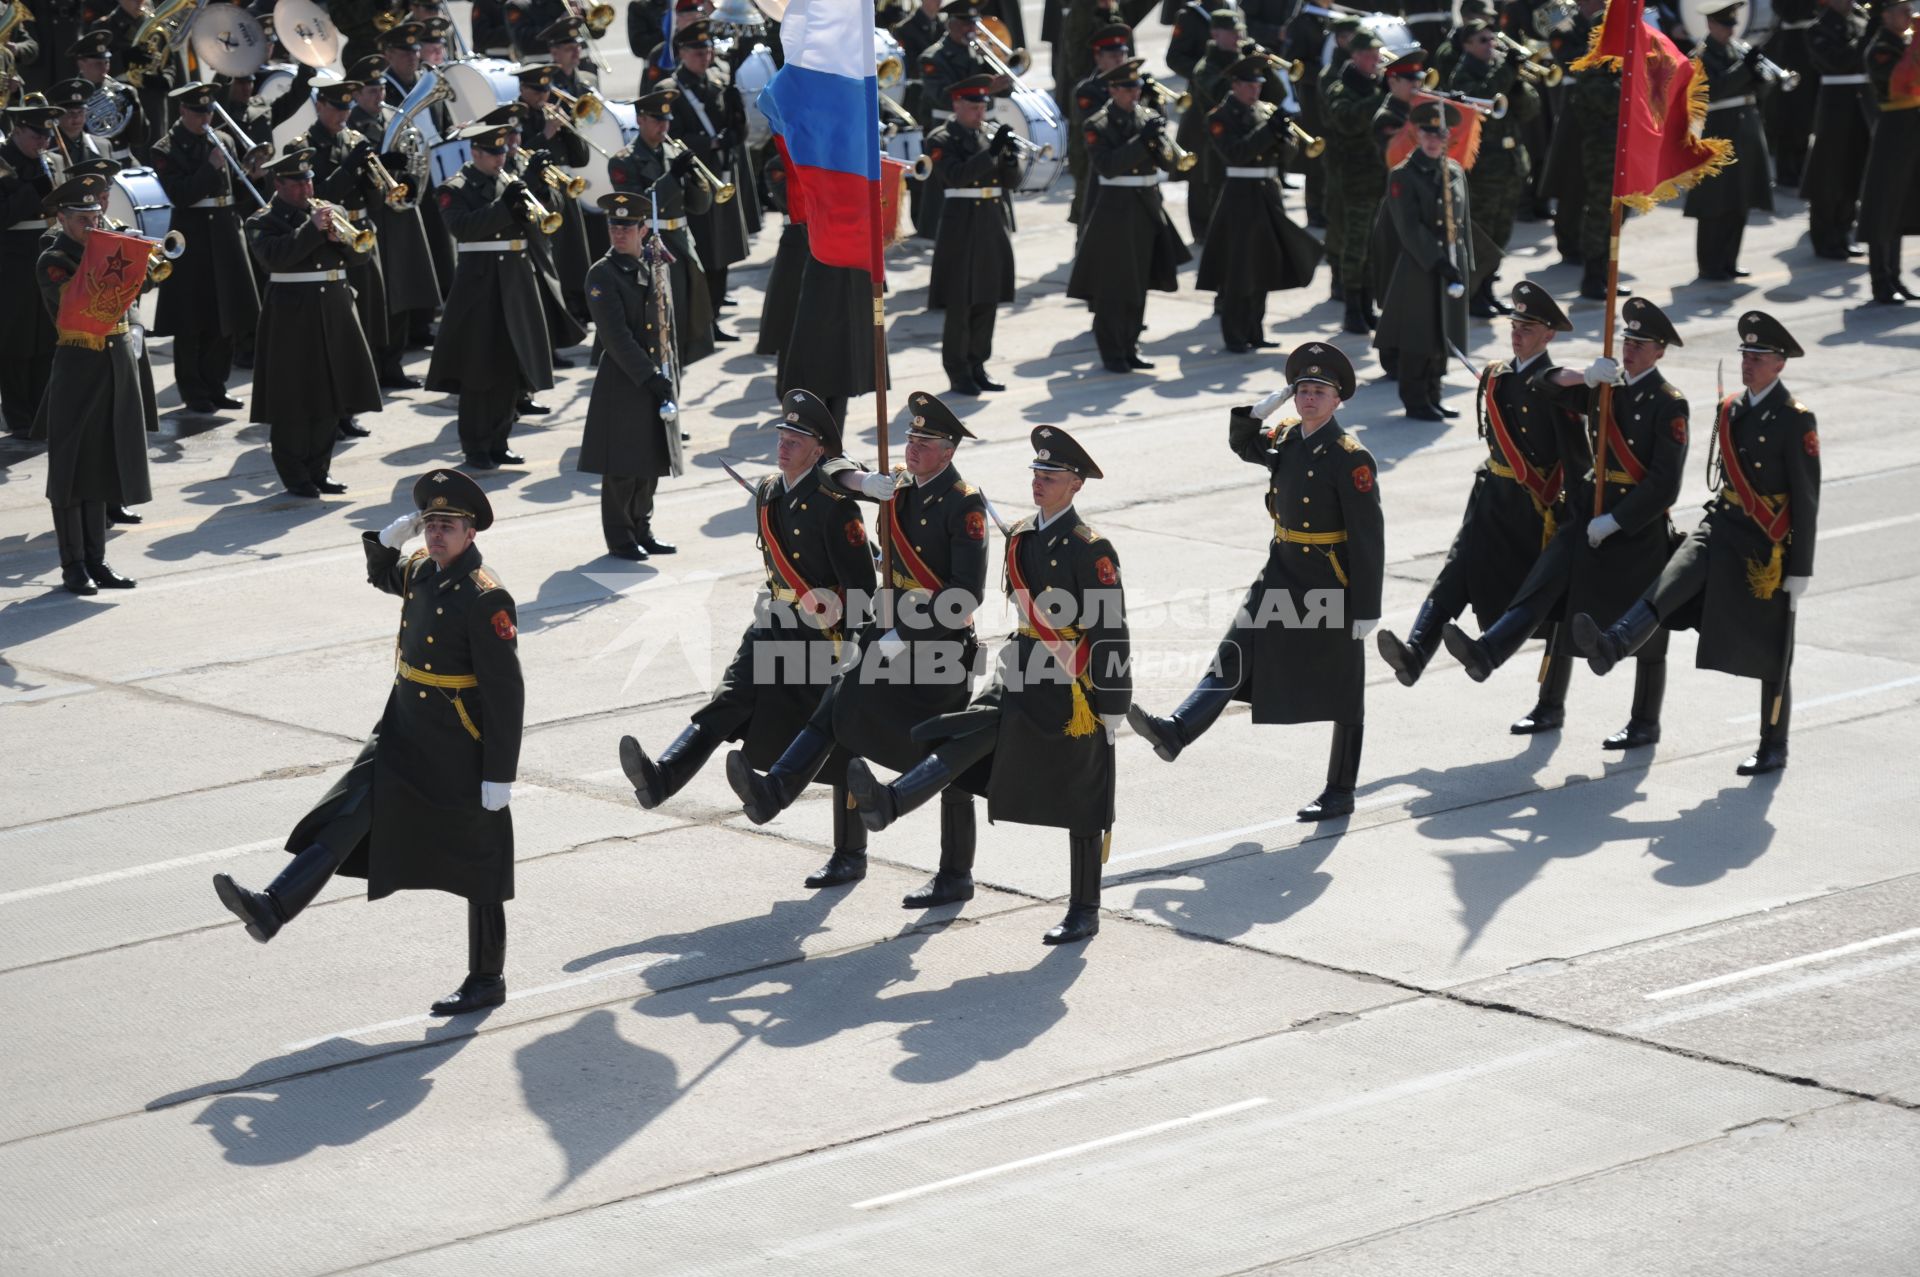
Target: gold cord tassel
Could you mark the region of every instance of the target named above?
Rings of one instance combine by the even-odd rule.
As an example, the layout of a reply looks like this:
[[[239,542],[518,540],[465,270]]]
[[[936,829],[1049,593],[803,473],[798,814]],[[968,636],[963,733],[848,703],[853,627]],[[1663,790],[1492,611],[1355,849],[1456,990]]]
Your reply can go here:
[[[1783,578],[1783,543],[1774,542],[1768,561],[1763,565],[1757,560],[1749,560],[1746,567],[1747,582],[1754,597],[1761,600],[1770,600],[1780,588]]]
[[[1080,680],[1076,678],[1071,685],[1072,713],[1065,729],[1065,735],[1071,738],[1085,737],[1094,733],[1098,728],[1099,724],[1084,693]]]
[[[1543,530],[1541,544],[1543,549],[1552,541],[1557,529],[1557,523],[1551,507],[1542,507]]]
[[[1330,562],[1339,585],[1345,589],[1349,584],[1349,580],[1334,550],[1324,551]]]

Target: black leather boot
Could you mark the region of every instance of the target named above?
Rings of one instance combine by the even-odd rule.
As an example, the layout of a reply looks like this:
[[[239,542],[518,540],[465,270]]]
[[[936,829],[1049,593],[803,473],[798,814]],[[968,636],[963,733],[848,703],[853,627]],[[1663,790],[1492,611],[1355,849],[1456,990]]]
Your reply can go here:
[[[1517,735],[1528,735],[1558,730],[1564,725],[1566,696],[1570,684],[1572,659],[1564,629],[1556,627],[1548,639],[1548,649],[1536,704],[1525,716],[1510,726],[1510,733]]]
[[[274,937],[284,922],[268,895],[241,887],[232,877],[223,872],[212,876],[219,902],[244,923],[247,934],[260,943],[266,943]]]
[[[730,785],[742,802],[745,813],[754,824],[762,826],[791,805],[818,773],[832,749],[833,739],[827,734],[810,726],[803,728],[764,776],[749,766],[742,750],[731,750],[726,759],[726,775]]]
[[[1345,312],[1343,320],[1343,330],[1348,333],[1364,336],[1371,332],[1367,321],[1365,297],[1360,289],[1350,287],[1345,290],[1344,298]]]
[[[862,880],[867,873],[867,828],[863,823],[845,784],[833,785],[832,795],[833,815],[833,851],[827,863],[805,879],[804,886],[814,889],[841,885]]]
[[[1603,631],[1587,613],[1575,614],[1570,629],[1575,649],[1588,658],[1589,665],[1595,674],[1604,675],[1648,640],[1659,626],[1659,618],[1649,602],[1638,600],[1618,621]]]
[[[316,842],[295,855],[263,892],[254,892],[240,886],[227,874],[215,874],[214,885],[221,902],[247,926],[248,934],[263,944],[309,905],[346,857],[322,843]]]
[[[503,976],[506,941],[504,906],[499,902],[484,903],[468,901],[469,942],[469,973],[455,992],[433,1003],[429,1013],[438,1016],[454,1016],[501,1005],[506,999],[506,983]]]
[[[1457,624],[1449,623],[1444,627],[1443,635],[1446,648],[1465,668],[1470,678],[1476,682],[1485,682],[1492,672],[1507,661],[1526,641],[1534,629],[1532,617],[1517,609],[1510,609],[1499,617],[1480,639],[1472,639]]]
[[[643,808],[651,810],[678,791],[705,763],[722,742],[718,734],[694,723],[684,730],[662,753],[657,761],[649,759],[635,738],[627,736],[621,738],[619,750],[622,769],[635,788],[635,796]]]
[[[1234,684],[1216,673],[1209,673],[1169,718],[1151,715],[1136,701],[1128,708],[1127,719],[1133,729],[1151,744],[1157,756],[1166,761],[1174,761],[1185,748],[1212,726],[1232,697]]]
[[[1331,742],[1326,790],[1311,803],[1297,812],[1299,820],[1310,822],[1350,815],[1354,809],[1354,794],[1362,749],[1364,724],[1336,724]]]
[[[962,790],[947,788],[941,792],[941,849],[939,869],[927,883],[903,898],[903,908],[922,909],[969,900],[974,896],[974,885],[971,873],[975,852],[976,828],[973,796]]]
[[[1623,750],[1649,746],[1658,742],[1661,734],[1660,717],[1666,682],[1666,661],[1641,659],[1636,662],[1636,676],[1629,722],[1626,726],[1603,741],[1602,749]]]
[[[1737,774],[1744,776],[1762,775],[1784,769],[1788,761],[1788,731],[1791,707],[1790,686],[1783,688],[1780,683],[1763,680],[1761,684],[1761,735],[1758,749],[1737,767]],[[1773,708],[1776,693],[1782,693],[1777,720]]]
[[[1407,639],[1403,642],[1391,630],[1381,629],[1376,638],[1376,646],[1383,660],[1395,671],[1397,680],[1409,688],[1417,682],[1440,643],[1445,622],[1431,600],[1425,600],[1422,605]]]
[[[1050,945],[1073,943],[1088,939],[1098,933],[1104,833],[1069,833],[1071,883],[1069,909],[1062,921],[1043,935],[1043,943]]]
[[[890,785],[879,783],[863,759],[855,758],[848,764],[846,784],[867,829],[877,832],[886,828],[900,817],[922,805],[935,793],[946,787],[955,778],[946,761],[937,753],[930,755]]]

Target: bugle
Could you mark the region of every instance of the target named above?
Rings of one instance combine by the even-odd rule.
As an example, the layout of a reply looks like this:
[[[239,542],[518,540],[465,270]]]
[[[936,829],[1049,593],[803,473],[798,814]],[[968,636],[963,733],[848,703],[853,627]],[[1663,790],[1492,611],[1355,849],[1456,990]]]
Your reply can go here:
[[[1323,154],[1326,144],[1324,138],[1313,136],[1301,127],[1291,116],[1285,117],[1287,130],[1301,149],[1303,155],[1307,158],[1317,158]]]
[[[1537,49],[1502,32],[1495,32],[1497,44],[1510,56],[1518,60],[1516,71],[1520,77],[1534,83],[1552,87],[1561,83],[1564,76],[1564,70],[1547,51]]]
[[[408,184],[393,177],[377,153],[370,151],[362,165],[369,178],[380,191],[383,199],[389,208],[398,210],[408,208],[411,202],[411,192]]]
[[[1415,91],[1417,96],[1450,103],[1463,109],[1470,110],[1489,119],[1497,120],[1506,117],[1510,103],[1504,94],[1497,94],[1491,99],[1476,98],[1455,92],[1423,89]]]
[[[1756,58],[1756,71],[1761,78],[1776,86],[1783,92],[1794,92],[1801,83],[1801,72],[1784,68],[1760,52]]]
[[[1163,112],[1169,103],[1183,111],[1191,108],[1193,99],[1190,91],[1181,91],[1177,93],[1155,80],[1148,77],[1144,86],[1144,92]]]
[[[553,236],[560,228],[564,219],[560,213],[547,210],[523,184],[519,189],[518,207],[524,219],[530,224],[538,228],[543,235]]]
[[[173,262],[186,252],[186,239],[179,230],[169,230],[164,237],[157,239],[142,235],[130,229],[118,229],[116,233],[125,234],[149,243],[149,257],[146,265],[148,282],[157,285],[166,281],[173,272]]]
[[[1291,81],[1297,82],[1304,78],[1306,71],[1304,62],[1299,59],[1289,60],[1253,41],[1246,41],[1241,46],[1243,56],[1260,58],[1267,63],[1269,70],[1285,73]]]
[[[735,185],[723,181],[716,175],[693,153],[689,152],[693,168],[709,188],[716,203],[725,204],[733,200],[737,193]]]
[[[373,250],[376,242],[376,234],[371,228],[354,226],[342,207],[326,201],[315,199],[310,201],[310,207],[327,213],[329,226],[326,232],[330,238],[357,254],[365,254]]]
[[[933,175],[933,161],[930,155],[923,152],[915,158],[906,175],[914,181],[926,181]]]
[[[557,191],[576,199],[580,198],[585,192],[589,184],[585,177],[568,174],[551,164],[544,164],[542,168],[542,175],[547,185]]]
[[[1156,132],[1152,137],[1151,146],[1162,166],[1169,172],[1185,173],[1193,169],[1197,162],[1197,157],[1178,145],[1176,141],[1166,136],[1164,132]]]
[[[556,88],[550,90],[551,94],[561,102],[574,123],[587,124],[597,120],[605,111],[605,102],[594,89],[589,88],[576,96]]]

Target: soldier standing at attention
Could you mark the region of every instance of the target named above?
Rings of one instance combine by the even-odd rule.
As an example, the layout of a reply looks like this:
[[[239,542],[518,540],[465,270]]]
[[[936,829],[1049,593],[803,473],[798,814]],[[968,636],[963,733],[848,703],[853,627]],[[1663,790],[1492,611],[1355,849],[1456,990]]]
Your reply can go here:
[[[739,139],[737,126],[726,107],[734,99],[725,70],[716,66],[710,28],[703,19],[676,31],[672,44],[681,61],[669,81],[678,94],[670,103],[673,136],[691,149],[716,177],[737,187],[750,180],[750,175],[734,173],[734,157]],[[748,256],[749,236],[742,199],[720,202],[717,198],[705,212],[690,214],[691,230],[708,283],[708,291],[716,311],[729,303],[727,281],[730,266]],[[738,341],[738,337],[721,329],[716,319],[712,338],[717,342]]]
[[[1756,69],[1762,55],[1759,47],[1736,42],[1734,35],[1743,0],[1723,5],[1723,0],[1702,0],[1697,10],[1705,15],[1707,35],[1697,54],[1706,73],[1708,102],[1703,137],[1732,139],[1737,162],[1701,182],[1688,193],[1683,215],[1697,220],[1696,251],[1699,278],[1708,281],[1730,281],[1750,274],[1738,266],[1738,255],[1750,210],[1773,211],[1773,176],[1757,96],[1768,88]]]
[[[1900,276],[1901,239],[1908,234],[1920,234],[1920,91],[1915,87],[1920,75],[1914,61],[1920,57],[1920,44],[1913,39],[1910,5],[1904,1],[1886,5],[1864,55],[1868,87],[1878,111],[1862,183],[1858,235],[1867,248],[1872,295],[1876,302],[1895,305],[1920,298]]]
[[[370,902],[400,890],[441,890],[466,898],[469,952],[467,976],[455,992],[431,1005],[432,1015],[456,1015],[504,1003],[505,903],[514,895],[514,833],[509,805],[523,736],[524,688],[517,652],[517,614],[513,597],[483,561],[474,537],[494,522],[487,496],[472,479],[457,470],[437,469],[415,481],[412,496],[416,511],[400,516],[379,533],[362,533],[368,579],[375,588],[404,600],[391,691],[380,720],[360,754],[286,839],[292,860],[263,892],[243,888],[224,872],[213,877],[217,895],[257,942],[268,942],[312,901],[335,872],[366,879]],[[426,547],[402,559],[401,546],[424,526]]]
[[[1288,396],[1279,392],[1231,413],[1228,444],[1238,457],[1268,470],[1267,508],[1274,524],[1269,556],[1201,683],[1170,717],[1160,718],[1133,704],[1127,719],[1165,761],[1172,761],[1206,731],[1234,698],[1251,703],[1254,724],[1332,721],[1334,725],[1325,789],[1297,814],[1305,822],[1351,815],[1363,740],[1365,669],[1364,638],[1378,625],[1385,564],[1384,524],[1374,458],[1333,418],[1339,404],[1355,394],[1355,374],[1345,354],[1327,343],[1309,342],[1295,349],[1285,367],[1297,415],[1268,430],[1260,425]]]
[[[36,267],[46,226],[43,204],[54,190],[53,174],[46,159],[59,109],[43,104],[17,103],[4,110],[10,134],[0,146],[0,287],[15,303],[0,309],[0,404],[9,432],[22,439],[30,435],[50,371],[55,343],[55,329],[41,307],[22,304],[39,282]]]
[[[1815,254],[1824,258],[1844,261],[1865,253],[1853,243],[1853,228],[1870,140],[1869,119],[1877,112],[1868,93],[1862,59],[1868,36],[1867,16],[1850,0],[1823,0],[1813,24],[1805,33],[1807,56],[1818,77],[1811,143],[1801,171],[1800,192],[1808,204],[1809,236]]]
[[[1197,164],[1187,178],[1189,231],[1195,242],[1205,239],[1222,182],[1219,160],[1208,143],[1208,116],[1228,94],[1228,69],[1243,58],[1244,28],[1238,11],[1224,7],[1207,14],[1207,47],[1187,74],[1191,105],[1183,110],[1174,138],[1180,146],[1196,156]],[[1199,6],[1190,3],[1182,14],[1192,13]]]
[[[1124,24],[1112,23],[1098,29],[1094,34],[1092,46],[1093,70],[1072,89],[1068,133],[1068,167],[1074,181],[1074,195],[1068,220],[1076,225],[1083,222],[1093,187],[1087,153],[1085,134],[1086,121],[1108,103],[1105,74],[1123,64],[1131,55],[1132,29]]]
[[[1322,93],[1327,181],[1328,248],[1345,305],[1344,331],[1363,337],[1375,329],[1373,306],[1368,291],[1368,253],[1374,221],[1387,187],[1386,165],[1372,141],[1372,121],[1388,95],[1379,73],[1382,56],[1379,41],[1371,31],[1359,30],[1353,35],[1345,63],[1337,74],[1330,73]]]
[[[1475,225],[1504,253],[1510,242],[1515,216],[1523,200],[1530,199],[1531,163],[1524,142],[1525,130],[1540,115],[1540,100],[1532,84],[1519,74],[1517,61],[1497,45],[1494,27],[1478,22],[1465,24],[1460,56],[1447,87],[1453,92],[1484,100],[1505,96],[1509,108],[1500,118],[1482,117],[1478,155],[1467,175]],[[1508,311],[1493,293],[1496,271],[1487,271],[1472,296],[1468,312],[1476,318],[1494,318]]]
[[[992,76],[977,76],[950,87],[953,117],[928,134],[924,144],[945,204],[935,244],[929,288],[929,308],[944,309],[942,360],[951,393],[971,396],[1006,388],[987,374],[986,361],[990,359],[998,305],[1014,301],[1015,282],[1010,193],[1018,185],[1021,159],[1013,143],[1011,126],[1000,124],[989,140],[982,128],[992,93]]]
[[[1779,379],[1788,359],[1803,356],[1802,348],[1780,322],[1762,311],[1743,313],[1738,326],[1743,390],[1719,403],[1709,459],[1709,475],[1719,486],[1704,518],[1680,546],[1643,597],[1603,630],[1598,618],[1582,612],[1572,619],[1572,637],[1596,674],[1603,674],[1645,644],[1659,626],[1699,628],[1695,665],[1761,681],[1760,747],[1736,768],[1739,775],[1765,774],[1786,767],[1791,703],[1789,675],[1793,651],[1793,611],[1812,578],[1821,480],[1820,443],[1813,411],[1793,397]]]
[[[396,151],[379,157],[391,176],[409,186],[405,202],[390,202],[379,188],[368,191],[367,218],[376,231],[387,310],[388,344],[382,375],[382,386],[391,389],[420,389],[421,382],[405,373],[399,364],[404,351],[415,344],[414,335],[428,333],[443,293],[420,205],[433,203],[428,192],[416,189],[403,154]],[[388,125],[399,112],[386,103],[380,58],[370,58],[354,70],[353,79],[364,81],[354,94],[354,104],[346,125],[376,148],[384,144]]]
[[[1400,251],[1391,273],[1374,343],[1379,349],[1397,351],[1398,390],[1407,417],[1415,420],[1438,421],[1459,415],[1441,404],[1442,380],[1452,352],[1468,345],[1465,293],[1474,269],[1471,204],[1464,169],[1448,155],[1449,131],[1460,122],[1459,108],[1449,103],[1429,101],[1412,108],[1410,120],[1418,131],[1418,146],[1390,175],[1386,206]]]

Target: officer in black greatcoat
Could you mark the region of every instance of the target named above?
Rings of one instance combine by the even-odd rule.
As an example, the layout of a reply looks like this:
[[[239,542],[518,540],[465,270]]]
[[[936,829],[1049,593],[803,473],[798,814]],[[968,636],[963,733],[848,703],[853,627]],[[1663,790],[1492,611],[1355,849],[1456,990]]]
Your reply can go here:
[[[1688,193],[1683,209],[1685,217],[1697,219],[1696,254],[1700,279],[1727,282],[1750,274],[1738,266],[1738,256],[1750,210],[1773,212],[1773,173],[1758,101],[1771,87],[1758,71],[1761,49],[1733,38],[1743,0],[1719,7],[1719,0],[1701,0],[1708,33],[1697,54],[1706,75],[1708,100],[1703,137],[1732,139],[1736,162],[1703,180]]]
[[[474,538],[494,521],[486,495],[472,479],[457,470],[437,469],[416,480],[412,494],[415,510],[362,537],[369,583],[404,600],[392,686],[383,714],[356,760],[288,836],[286,849],[294,858],[264,891],[248,891],[223,872],[213,877],[217,895],[257,942],[268,942],[308,905],[335,872],[366,879],[369,901],[403,890],[442,890],[467,899],[469,972],[457,991],[431,1006],[434,1015],[455,1015],[504,1002],[505,902],[514,896],[514,833],[509,803],[522,741],[524,687],[517,651],[517,610],[510,592],[484,563]],[[424,526],[426,547],[402,558],[402,545]]]
[[[1811,142],[1801,172],[1800,191],[1808,206],[1809,235],[1815,254],[1833,260],[1845,260],[1865,253],[1851,241],[1870,140],[1870,121],[1877,112],[1867,89],[1862,57],[1868,38],[1868,20],[1852,0],[1823,0],[1813,26],[1805,32],[1807,56],[1818,77]],[[1809,92],[1804,85],[1791,97]]]
[[[386,103],[381,58],[368,58],[350,77],[365,82],[356,92],[346,126],[368,141],[389,176],[408,187],[405,198],[389,198],[384,188],[368,191],[367,219],[376,231],[388,317],[388,351],[382,384],[390,389],[419,389],[422,383],[399,368],[401,354],[428,332],[443,291],[420,206],[432,202],[428,191],[418,189],[399,150],[382,152],[389,127],[399,110]]]
[[[994,78],[982,75],[959,82],[949,89],[954,116],[927,135],[924,146],[944,201],[929,283],[929,308],[945,310],[941,357],[952,394],[969,395],[1006,389],[987,374],[998,306],[1014,300],[1015,283],[1010,194],[1018,184],[1021,160],[1008,125],[1002,124],[990,133],[983,128]]]
[[[1919,57],[1908,3],[1885,4],[1880,13],[1880,24],[1869,39],[1864,58],[1868,92],[1877,112],[1861,185],[1857,235],[1867,250],[1871,295],[1876,302],[1895,305],[1920,299],[1920,295],[1901,274],[1901,241],[1904,236],[1920,234],[1920,93],[1914,89],[1915,60]]]

